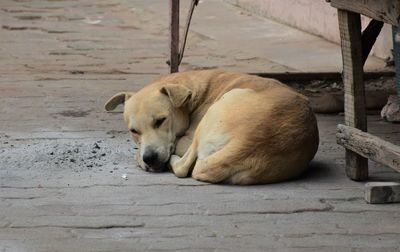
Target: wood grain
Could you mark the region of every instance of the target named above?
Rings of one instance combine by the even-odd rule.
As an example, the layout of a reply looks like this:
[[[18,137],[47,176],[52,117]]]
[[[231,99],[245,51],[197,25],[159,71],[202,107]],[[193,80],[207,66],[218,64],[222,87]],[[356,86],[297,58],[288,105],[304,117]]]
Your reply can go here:
[[[397,26],[400,24],[400,0],[331,0],[331,5],[336,8],[353,12],[362,14],[376,20],[382,21],[389,24]]]
[[[365,95],[363,79],[362,47],[361,32],[361,24],[360,15],[356,13],[338,9],[338,14],[341,43],[343,66],[343,79],[345,95],[345,121],[346,125],[357,128],[364,131],[367,131],[367,126],[365,106]],[[360,181],[368,178],[368,160],[362,157],[350,150],[346,150],[346,175],[353,180]]]
[[[339,124],[337,128],[337,132],[336,137],[338,144],[364,157],[375,161],[385,165],[399,172],[400,172],[400,146],[395,145],[371,134],[362,131],[345,125]]]
[[[372,204],[393,203],[400,202],[400,183],[394,182],[370,182],[365,184],[365,199],[368,203]]]

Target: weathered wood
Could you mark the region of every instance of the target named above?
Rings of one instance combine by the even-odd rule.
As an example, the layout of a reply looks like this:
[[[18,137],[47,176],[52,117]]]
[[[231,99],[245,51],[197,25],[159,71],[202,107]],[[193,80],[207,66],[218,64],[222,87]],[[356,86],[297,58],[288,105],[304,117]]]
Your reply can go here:
[[[294,81],[299,82],[306,81],[308,82],[312,80],[323,80],[338,81],[342,79],[342,73],[338,72],[274,72],[252,72],[248,74],[260,76],[266,78],[272,78],[277,79],[281,81]],[[395,71],[375,71],[373,72],[365,72],[363,76],[364,76],[364,80],[371,79],[375,79],[383,77],[391,77],[395,76]]]
[[[400,202],[400,183],[392,182],[370,182],[365,184],[365,200],[369,203],[373,204],[386,203],[393,203]]]
[[[179,10],[180,0],[170,0],[170,58],[169,62],[170,68],[170,73],[178,72],[179,70]]]
[[[377,38],[380,33],[384,23],[381,21],[379,21],[372,19],[362,33],[362,64],[364,65],[372,48],[375,43]]]
[[[392,31],[393,49],[394,59],[396,79],[396,83],[398,99],[399,105],[400,103],[400,39],[399,41],[400,35],[400,27],[394,26],[392,26]]]
[[[331,0],[331,5],[336,8],[353,12],[362,14],[376,20],[383,21],[383,22],[398,26],[400,23],[400,0]]]
[[[345,124],[366,131],[367,127],[365,105],[365,95],[363,79],[362,49],[361,34],[361,22],[359,14],[338,9],[338,14],[341,43],[343,66],[343,79],[345,94]],[[346,150],[346,175],[353,180],[360,181],[368,178],[368,160],[358,155],[350,150]]]
[[[395,145],[389,142],[383,140],[373,135],[354,128],[345,125],[339,124],[337,128],[336,140],[338,144],[364,157],[375,161],[385,165],[399,172],[400,172],[400,146]]]

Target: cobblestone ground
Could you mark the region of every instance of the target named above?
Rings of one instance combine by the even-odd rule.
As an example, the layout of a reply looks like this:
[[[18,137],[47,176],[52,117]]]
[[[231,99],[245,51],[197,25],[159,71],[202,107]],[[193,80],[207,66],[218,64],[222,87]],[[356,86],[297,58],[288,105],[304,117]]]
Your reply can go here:
[[[318,116],[321,139],[320,149],[308,172],[297,180],[277,184],[245,187],[207,184],[188,179],[178,179],[169,173],[149,174],[138,169],[133,158],[135,149],[126,132],[121,113],[105,113],[102,108],[105,100],[117,91],[138,89],[161,73],[166,73],[167,45],[167,1],[81,0],[1,0],[0,6],[0,251],[141,251],[145,250],[186,251],[400,251],[400,205],[367,205],[363,199],[363,183],[352,182],[345,177],[343,151],[335,142],[335,126],[344,119],[340,115]],[[216,1],[204,1],[196,14],[183,69],[218,66],[229,69],[248,71],[328,70],[338,68],[338,47],[322,40],[267,20],[251,16],[232,6]],[[370,131],[399,144],[399,126],[383,122],[376,116],[369,116]],[[400,180],[400,175],[371,162],[371,180]],[[311,61],[304,65],[306,54],[316,50],[332,60],[325,64]],[[291,60],[283,56],[294,54]],[[380,63],[375,58],[371,62]],[[239,33],[232,32],[234,27]]]

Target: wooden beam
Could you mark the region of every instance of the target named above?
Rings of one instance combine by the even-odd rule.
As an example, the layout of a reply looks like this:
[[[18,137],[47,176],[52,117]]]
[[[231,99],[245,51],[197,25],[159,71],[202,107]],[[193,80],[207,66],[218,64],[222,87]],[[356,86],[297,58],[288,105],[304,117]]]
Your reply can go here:
[[[372,19],[362,33],[362,55],[363,65],[364,65],[373,46],[375,44],[376,40],[380,33],[384,23],[381,21],[379,21]]]
[[[400,172],[400,146],[395,145],[371,134],[362,131],[345,125],[340,124],[337,126],[337,130],[336,139],[338,144],[364,157],[385,165],[399,172]]]
[[[363,79],[362,49],[361,34],[361,22],[359,14],[338,9],[338,14],[341,42],[341,46],[343,65],[343,79],[345,95],[345,121],[346,125],[357,128],[364,131],[367,131],[366,113],[365,106],[365,95]],[[349,178],[357,181],[366,180],[368,177],[368,160],[350,150],[346,150],[346,173]]]
[[[400,183],[392,182],[370,182],[365,184],[365,200],[369,203],[373,204],[392,203],[400,202]]]
[[[180,0],[170,0],[170,58],[169,62],[170,68],[170,73],[178,72],[179,70],[179,10]]]
[[[340,9],[362,14],[376,20],[391,24],[397,26],[400,24],[400,0],[331,0],[331,6]]]
[[[274,72],[276,73],[270,72],[251,72],[250,75],[256,75],[265,78],[273,78],[283,82],[288,81],[304,82],[308,82],[314,80],[321,80],[338,81],[342,79],[342,73],[338,72]],[[371,79],[377,79],[381,77],[395,77],[395,71],[377,71],[375,72],[365,72],[363,76],[364,76],[364,80]]]

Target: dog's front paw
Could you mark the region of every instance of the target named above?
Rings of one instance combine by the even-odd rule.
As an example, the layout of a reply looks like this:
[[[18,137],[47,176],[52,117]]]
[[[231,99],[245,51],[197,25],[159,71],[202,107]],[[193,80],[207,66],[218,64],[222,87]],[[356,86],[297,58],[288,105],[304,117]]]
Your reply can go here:
[[[177,165],[177,163],[181,158],[177,155],[171,155],[169,163],[171,167],[173,167]]]
[[[170,166],[172,169],[172,170],[177,177],[182,178],[187,177],[188,172],[184,169],[182,169],[182,166],[180,164],[181,159],[180,157],[176,155],[172,155],[169,162]]]

